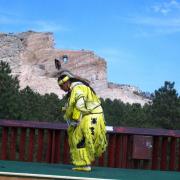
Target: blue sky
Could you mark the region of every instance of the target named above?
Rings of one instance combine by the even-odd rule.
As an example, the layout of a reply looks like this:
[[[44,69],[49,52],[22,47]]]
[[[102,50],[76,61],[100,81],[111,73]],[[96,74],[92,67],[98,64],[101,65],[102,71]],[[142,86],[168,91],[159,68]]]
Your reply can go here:
[[[180,93],[180,6],[180,0],[91,0],[30,0],[26,1],[22,0],[0,0],[0,32],[15,33],[31,30],[43,32],[53,32],[55,37],[55,47],[59,49],[70,49],[77,50],[82,49],[94,51],[97,55],[103,58],[107,61],[108,72],[108,81],[121,84],[129,84],[139,87],[142,91],[149,92],[153,92],[163,86],[165,81],[175,82],[175,89]]]

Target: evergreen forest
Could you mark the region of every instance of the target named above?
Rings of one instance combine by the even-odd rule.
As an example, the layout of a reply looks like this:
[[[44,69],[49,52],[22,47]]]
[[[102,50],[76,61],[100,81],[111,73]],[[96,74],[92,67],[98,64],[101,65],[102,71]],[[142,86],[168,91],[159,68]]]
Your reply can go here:
[[[177,92],[175,88],[175,82],[165,81],[163,85],[151,95],[152,99],[152,103],[142,106],[139,104],[132,104],[126,103],[126,104],[119,100],[101,99],[102,105],[103,106],[106,123],[107,125],[116,126],[132,127],[155,128],[176,129],[180,129],[180,97]],[[61,109],[64,105],[66,99],[59,99],[57,95],[52,93],[50,94],[40,95],[39,93],[35,92],[28,86],[24,89],[20,89],[18,78],[11,75],[11,70],[9,64],[0,60],[0,119],[5,119],[29,121],[42,121],[57,122],[61,122],[65,123]]]

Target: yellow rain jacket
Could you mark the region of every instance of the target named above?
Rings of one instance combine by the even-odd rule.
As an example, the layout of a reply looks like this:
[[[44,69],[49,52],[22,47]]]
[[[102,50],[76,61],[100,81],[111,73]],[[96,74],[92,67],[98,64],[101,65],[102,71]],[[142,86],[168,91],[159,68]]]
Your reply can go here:
[[[91,162],[95,160],[95,157],[99,157],[105,150],[107,146],[106,133],[103,111],[100,100],[97,96],[89,87],[79,82],[72,83],[70,88],[71,90],[69,99],[66,108],[65,114],[64,116],[65,120],[69,120],[73,122],[77,122],[77,126],[70,125],[68,128],[68,139],[70,147],[70,151],[73,164],[77,166],[82,166],[91,164]]]
[[[68,101],[66,112],[64,117],[65,117],[66,120],[73,120],[80,121],[82,117],[82,116],[90,114],[103,113],[102,106],[101,108],[101,103],[99,99],[92,91],[88,86],[86,86],[79,82],[75,82],[77,83],[72,83],[71,87],[71,95]]]

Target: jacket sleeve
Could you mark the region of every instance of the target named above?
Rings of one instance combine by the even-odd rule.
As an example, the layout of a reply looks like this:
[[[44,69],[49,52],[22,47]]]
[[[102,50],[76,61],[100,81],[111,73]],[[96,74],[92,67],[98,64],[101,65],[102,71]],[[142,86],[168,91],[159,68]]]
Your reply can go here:
[[[77,88],[75,95],[75,106],[77,110],[79,110],[83,115],[85,114],[87,114],[91,111],[87,108],[86,104],[86,100],[87,102],[86,97],[86,91],[85,93],[86,89],[84,88]]]
[[[75,87],[74,87],[71,93],[71,95],[69,99],[68,104],[64,118],[67,119],[77,120],[81,119],[82,115],[89,113],[90,112],[86,109],[85,104],[84,97],[85,99],[85,94],[86,94],[82,88],[81,86],[77,86]]]
[[[87,109],[85,99],[84,97],[80,97],[76,102],[76,108],[84,114],[86,114],[90,113],[91,110],[89,109]]]

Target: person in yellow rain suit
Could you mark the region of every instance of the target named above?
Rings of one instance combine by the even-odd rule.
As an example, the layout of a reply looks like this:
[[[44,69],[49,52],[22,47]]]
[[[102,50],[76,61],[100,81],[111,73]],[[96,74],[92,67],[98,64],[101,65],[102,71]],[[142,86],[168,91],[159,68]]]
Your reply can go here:
[[[94,91],[90,86],[88,81],[74,75],[70,71],[64,70],[59,73],[58,82],[61,89],[65,91],[68,98],[67,104],[61,110],[65,111],[64,118],[68,124],[68,140],[70,148],[70,152],[73,166],[74,164],[73,170],[80,171],[91,171],[91,164],[96,158],[101,156],[103,152],[105,152],[107,146],[106,131],[104,116],[103,111],[100,100]]]

